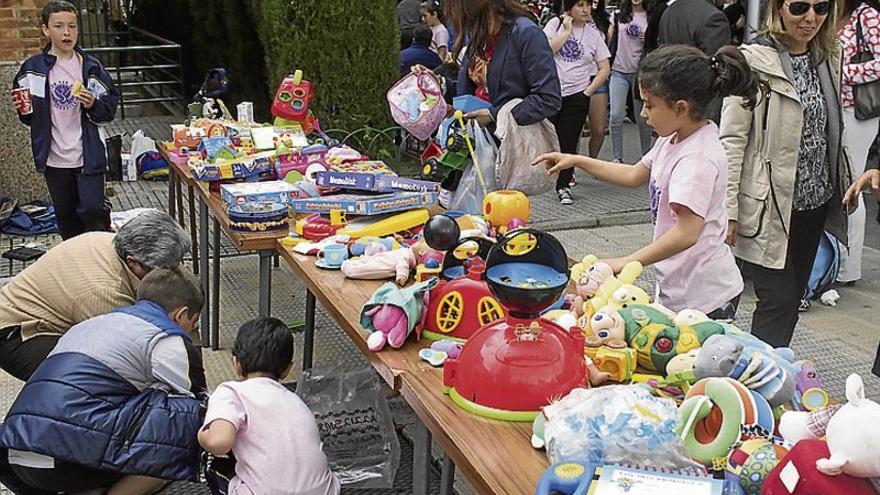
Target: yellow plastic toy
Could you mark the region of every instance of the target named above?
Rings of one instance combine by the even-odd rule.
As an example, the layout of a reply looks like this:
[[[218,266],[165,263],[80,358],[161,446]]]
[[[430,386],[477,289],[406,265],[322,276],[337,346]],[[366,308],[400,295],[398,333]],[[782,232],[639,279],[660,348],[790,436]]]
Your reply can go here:
[[[608,374],[608,379],[614,381],[623,383],[629,381],[636,369],[637,359],[637,354],[635,350],[631,348],[626,348],[614,349],[605,346],[601,347],[585,347],[585,354],[591,358],[596,366],[599,370]]]
[[[502,234],[506,233],[508,224],[512,219],[517,218],[527,223],[530,216],[530,204],[527,196],[520,191],[514,190],[500,190],[487,193],[483,201],[483,216],[495,230]]]
[[[416,209],[403,212],[370,224],[365,226],[353,226],[353,222],[348,224],[349,226],[338,231],[337,234],[348,234],[352,239],[368,236],[383,237],[407,230],[425,224],[429,218],[429,213],[427,209]]]

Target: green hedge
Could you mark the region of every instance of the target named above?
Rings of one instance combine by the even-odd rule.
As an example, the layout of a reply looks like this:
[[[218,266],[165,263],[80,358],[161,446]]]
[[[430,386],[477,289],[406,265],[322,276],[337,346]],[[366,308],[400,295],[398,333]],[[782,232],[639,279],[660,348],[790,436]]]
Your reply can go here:
[[[234,104],[244,100],[254,101],[257,118],[270,119],[268,107],[283,76],[300,68],[316,90],[312,106],[325,128],[353,129],[367,125],[384,127],[392,124],[384,94],[397,78],[398,34],[394,0],[228,0],[213,2],[194,0],[171,2],[156,0],[142,0],[133,24],[182,43],[187,84],[192,93],[197,90],[207,69],[221,65],[229,68],[232,92],[225,98],[234,113]]]
[[[285,74],[300,68],[316,90],[312,106],[325,128],[334,127],[353,129],[364,125],[385,126],[391,123],[390,116],[384,94],[397,78],[398,35],[395,12],[396,1],[390,0],[247,0],[249,12],[258,30],[265,54],[271,99],[278,84]]]

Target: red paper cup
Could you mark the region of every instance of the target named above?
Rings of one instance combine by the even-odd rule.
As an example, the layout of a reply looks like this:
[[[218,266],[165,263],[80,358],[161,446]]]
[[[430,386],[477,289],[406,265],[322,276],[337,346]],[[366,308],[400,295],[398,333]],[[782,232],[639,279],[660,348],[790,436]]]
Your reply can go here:
[[[33,113],[31,92],[30,92],[29,88],[17,88],[12,90],[12,96],[16,106],[17,110],[20,115],[28,115]]]

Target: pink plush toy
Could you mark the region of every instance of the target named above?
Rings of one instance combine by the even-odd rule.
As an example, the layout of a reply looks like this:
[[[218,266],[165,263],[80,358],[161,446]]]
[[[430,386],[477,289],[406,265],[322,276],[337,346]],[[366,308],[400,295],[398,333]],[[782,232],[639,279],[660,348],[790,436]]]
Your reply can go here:
[[[402,248],[389,251],[373,252],[384,248],[379,243],[371,243],[367,248],[365,255],[343,261],[341,268],[342,274],[348,278],[373,280],[394,277],[399,286],[405,285],[409,278],[411,269],[415,267],[415,258],[411,248]]]
[[[368,348],[372,351],[377,352],[383,349],[386,343],[392,347],[397,348],[402,347],[408,334],[408,322],[406,313],[400,307],[387,304],[382,305],[378,305],[366,311],[364,315],[371,317],[374,326],[377,330],[369,335],[367,339]]]

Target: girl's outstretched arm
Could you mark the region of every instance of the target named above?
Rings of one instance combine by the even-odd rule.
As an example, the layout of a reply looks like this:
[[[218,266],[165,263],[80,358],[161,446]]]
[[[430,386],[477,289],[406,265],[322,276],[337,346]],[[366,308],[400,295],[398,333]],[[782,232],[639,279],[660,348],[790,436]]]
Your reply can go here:
[[[650,176],[650,170],[640,161],[635,166],[609,162],[580,155],[568,154],[554,152],[540,155],[532,163],[533,167],[543,163],[547,168],[548,175],[552,175],[568,168],[577,167],[592,175],[601,181],[626,187],[633,188],[640,187],[647,183]]]
[[[676,212],[676,223],[674,227],[647,246],[626,257],[607,260],[603,260],[611,266],[615,273],[619,272],[628,261],[639,261],[644,267],[669,258],[695,245],[698,239],[704,224],[704,219],[693,212],[688,208],[680,205],[673,204],[669,206]]]

